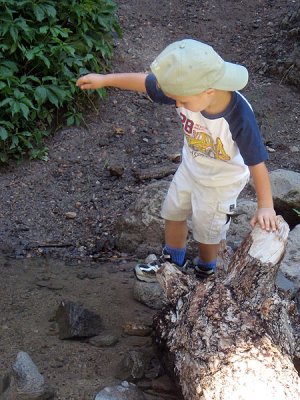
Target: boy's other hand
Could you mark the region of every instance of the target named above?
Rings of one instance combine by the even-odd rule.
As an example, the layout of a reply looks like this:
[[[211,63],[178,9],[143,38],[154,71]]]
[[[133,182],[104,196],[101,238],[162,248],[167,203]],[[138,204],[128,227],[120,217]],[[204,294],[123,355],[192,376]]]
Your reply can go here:
[[[270,208],[258,208],[250,223],[253,229],[257,222],[258,223],[260,224],[261,229],[268,231],[275,231],[278,229],[276,215],[274,208],[270,207]]]
[[[96,89],[97,89],[105,87],[105,75],[104,75],[92,73],[83,76],[78,79],[76,83],[76,86],[83,90]]]

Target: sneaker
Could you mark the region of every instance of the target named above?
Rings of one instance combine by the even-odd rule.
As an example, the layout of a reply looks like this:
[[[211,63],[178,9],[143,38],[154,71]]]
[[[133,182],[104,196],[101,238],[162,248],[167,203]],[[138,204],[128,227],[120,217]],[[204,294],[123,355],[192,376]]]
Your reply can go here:
[[[195,259],[194,260],[194,270],[196,278],[200,279],[204,279],[214,275],[215,271],[213,268],[211,268],[201,265],[197,264],[198,258],[197,258]]]
[[[179,270],[184,273],[188,273],[188,269],[190,268],[191,264],[189,261],[185,261],[184,265],[181,267],[176,264],[177,263],[172,262],[171,256],[163,249],[161,256],[156,258],[152,257],[152,261],[144,263],[138,264],[135,267],[134,271],[137,279],[141,281],[148,282],[157,282],[156,274],[158,270],[159,270],[163,263],[168,262],[172,263]]]

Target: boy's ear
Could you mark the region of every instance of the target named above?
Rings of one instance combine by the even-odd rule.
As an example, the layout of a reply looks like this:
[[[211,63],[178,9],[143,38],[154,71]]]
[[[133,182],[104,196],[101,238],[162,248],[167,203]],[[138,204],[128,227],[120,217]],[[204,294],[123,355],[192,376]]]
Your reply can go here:
[[[212,95],[216,93],[215,92],[216,90],[211,88],[209,89],[207,89],[206,92],[208,95]]]

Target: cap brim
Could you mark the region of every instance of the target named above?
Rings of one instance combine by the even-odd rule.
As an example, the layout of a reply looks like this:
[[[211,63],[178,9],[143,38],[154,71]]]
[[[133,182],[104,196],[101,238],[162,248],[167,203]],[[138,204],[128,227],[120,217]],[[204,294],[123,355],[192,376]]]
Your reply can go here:
[[[223,76],[216,81],[212,86],[212,88],[220,90],[230,91],[234,91],[243,89],[247,85],[248,81],[248,71],[244,66],[227,62],[224,62],[224,72]]]

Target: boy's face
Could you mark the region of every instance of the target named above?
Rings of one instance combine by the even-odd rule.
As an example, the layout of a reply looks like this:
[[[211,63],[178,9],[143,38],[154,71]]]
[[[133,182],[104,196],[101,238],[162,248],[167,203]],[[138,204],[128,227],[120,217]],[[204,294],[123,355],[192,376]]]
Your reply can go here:
[[[214,90],[210,89],[206,91],[196,95],[186,96],[181,96],[169,94],[166,95],[176,101],[176,107],[181,108],[179,107],[183,107],[193,112],[200,112],[204,111],[210,107],[212,103]]]

